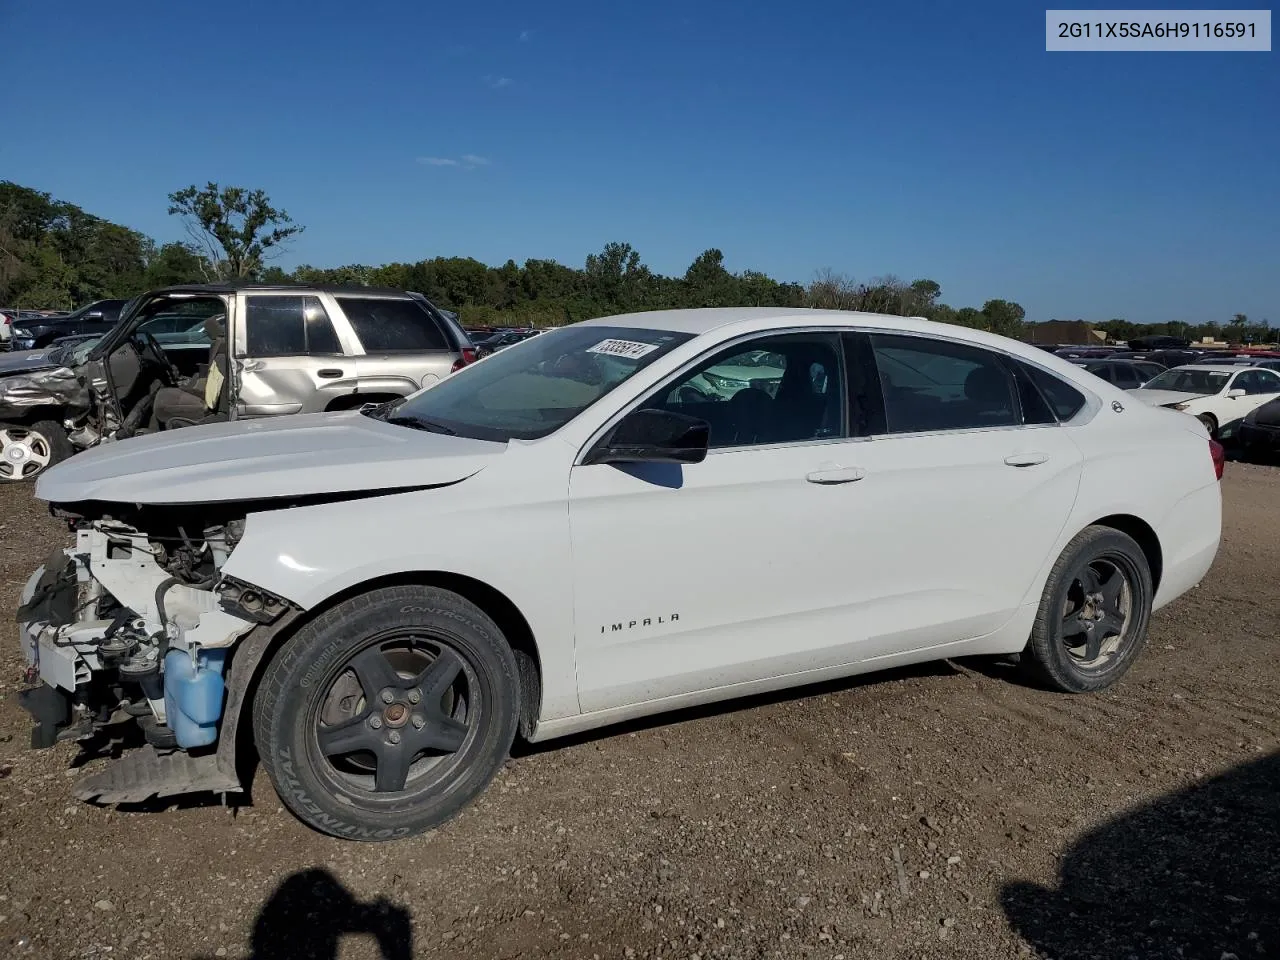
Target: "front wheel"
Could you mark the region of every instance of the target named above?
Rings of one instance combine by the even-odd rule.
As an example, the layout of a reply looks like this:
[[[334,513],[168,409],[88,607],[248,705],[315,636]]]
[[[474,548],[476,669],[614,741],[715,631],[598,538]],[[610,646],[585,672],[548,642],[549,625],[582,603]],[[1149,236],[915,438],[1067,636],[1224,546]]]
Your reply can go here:
[[[29,425],[0,423],[0,482],[25,482],[34,480],[51,466],[69,457],[75,452],[63,426],[53,421],[40,421]]]
[[[412,835],[442,824],[482,792],[507,757],[517,729],[519,689],[514,655],[497,625],[476,606],[448,591],[416,585],[378,589],[342,602],[290,638],[267,665],[254,705],[254,730],[259,754],[282,801],[303,821],[326,834],[360,840],[386,840]]]
[[[1206,413],[1198,415],[1197,419],[1204,425],[1209,434],[1210,438],[1216,438],[1218,433],[1219,425],[1216,418],[1211,414]]]
[[[1020,662],[1034,679],[1058,691],[1076,693],[1102,690],[1115,682],[1131,667],[1145,641],[1154,592],[1148,560],[1137,543],[1124,533],[1109,527],[1090,526],[1075,537],[1065,548],[1049,575],[1028,646]]]

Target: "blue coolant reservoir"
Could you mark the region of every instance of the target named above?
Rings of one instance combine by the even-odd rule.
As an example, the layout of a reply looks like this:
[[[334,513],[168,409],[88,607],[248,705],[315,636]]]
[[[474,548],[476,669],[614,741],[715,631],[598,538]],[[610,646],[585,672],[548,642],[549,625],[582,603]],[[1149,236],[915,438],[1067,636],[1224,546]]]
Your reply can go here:
[[[167,726],[172,730],[180,747],[187,749],[208,745],[216,741],[218,725],[222,712],[224,688],[223,672],[226,654],[226,649],[199,650],[194,666],[190,653],[172,649],[166,656],[164,662],[164,696]]]

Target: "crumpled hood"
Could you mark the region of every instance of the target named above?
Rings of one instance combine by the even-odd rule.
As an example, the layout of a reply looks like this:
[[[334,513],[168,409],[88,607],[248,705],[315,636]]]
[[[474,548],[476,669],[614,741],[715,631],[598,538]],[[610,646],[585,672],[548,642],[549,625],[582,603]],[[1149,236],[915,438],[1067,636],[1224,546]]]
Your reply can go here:
[[[1152,406],[1163,406],[1175,403],[1202,399],[1207,395],[1186,392],[1151,389],[1134,389],[1126,392]]]
[[[471,476],[504,452],[505,444],[437,434],[388,424],[353,411],[285,416],[194,426],[104,444],[48,469],[37,481],[36,496],[49,502],[64,503],[88,500],[148,504],[200,503],[418,487],[451,483]]]
[[[89,409],[91,398],[88,388],[72,368],[45,363],[31,363],[24,369],[4,371],[0,378],[0,419],[17,419],[33,408],[62,408],[51,419],[75,418]]]

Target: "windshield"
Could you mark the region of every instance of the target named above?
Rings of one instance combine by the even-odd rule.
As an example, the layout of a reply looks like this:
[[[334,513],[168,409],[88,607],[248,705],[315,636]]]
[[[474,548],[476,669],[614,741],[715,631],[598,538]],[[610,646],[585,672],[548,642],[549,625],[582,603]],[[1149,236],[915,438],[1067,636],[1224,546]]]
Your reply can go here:
[[[73,338],[58,342],[48,351],[47,356],[50,361],[62,366],[71,367],[77,366],[85,362],[89,353],[102,336],[91,337]]]
[[[1219,371],[1176,368],[1164,372],[1147,382],[1142,389],[1161,390],[1208,395],[1219,393],[1225,386],[1231,375],[1228,371]]]
[[[549,435],[634,374],[689,339],[692,335],[651,329],[577,325],[552,331],[519,342],[404,400],[370,411],[370,415],[401,425],[486,440],[536,439]]]

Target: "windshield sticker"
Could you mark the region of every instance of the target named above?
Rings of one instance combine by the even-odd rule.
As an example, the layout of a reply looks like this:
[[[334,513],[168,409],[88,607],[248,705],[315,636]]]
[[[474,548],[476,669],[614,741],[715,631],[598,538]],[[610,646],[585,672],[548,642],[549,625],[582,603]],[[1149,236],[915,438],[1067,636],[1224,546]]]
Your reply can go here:
[[[606,339],[587,349],[587,353],[603,354],[632,359],[639,359],[658,349],[658,345],[634,341],[615,339]]]

